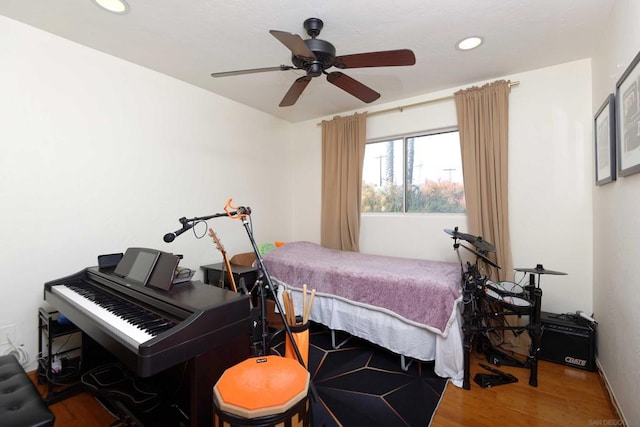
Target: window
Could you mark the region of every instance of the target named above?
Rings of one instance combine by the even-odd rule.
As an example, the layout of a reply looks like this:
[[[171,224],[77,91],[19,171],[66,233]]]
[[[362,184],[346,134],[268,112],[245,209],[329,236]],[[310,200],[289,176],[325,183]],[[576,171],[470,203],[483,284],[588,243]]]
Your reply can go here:
[[[460,213],[466,213],[459,138],[459,134],[456,130],[435,133],[397,137],[381,141],[368,142],[365,149],[361,204],[361,212]]]

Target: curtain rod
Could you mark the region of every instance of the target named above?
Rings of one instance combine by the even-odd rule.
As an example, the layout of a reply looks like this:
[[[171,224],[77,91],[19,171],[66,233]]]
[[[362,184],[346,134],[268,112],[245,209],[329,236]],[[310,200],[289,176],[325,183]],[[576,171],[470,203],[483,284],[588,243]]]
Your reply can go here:
[[[405,109],[434,103],[451,99],[454,99],[455,95],[443,96],[445,97],[436,98],[420,102],[386,109],[372,112],[367,115],[368,117],[389,112],[398,111],[403,112]],[[519,81],[509,82],[509,87],[518,86],[520,83]],[[323,123],[317,123],[317,125],[321,125]]]

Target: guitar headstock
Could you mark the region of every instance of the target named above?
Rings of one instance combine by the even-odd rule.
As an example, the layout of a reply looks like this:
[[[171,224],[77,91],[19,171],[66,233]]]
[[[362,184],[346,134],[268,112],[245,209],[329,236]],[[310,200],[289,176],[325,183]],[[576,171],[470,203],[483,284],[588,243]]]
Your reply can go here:
[[[225,252],[225,250],[220,240],[214,231],[210,228],[209,227],[208,232],[209,234],[212,238],[216,245],[218,250],[224,254]]]

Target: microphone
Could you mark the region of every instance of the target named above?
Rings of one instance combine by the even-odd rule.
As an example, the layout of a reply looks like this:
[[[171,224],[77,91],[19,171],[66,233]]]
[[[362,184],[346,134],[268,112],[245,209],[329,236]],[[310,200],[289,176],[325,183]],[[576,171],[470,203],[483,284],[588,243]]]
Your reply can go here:
[[[174,241],[176,237],[182,234],[192,228],[193,228],[194,224],[189,224],[183,223],[183,227],[180,229],[172,233],[169,233],[165,234],[163,238],[164,242],[165,242],[169,243]]]

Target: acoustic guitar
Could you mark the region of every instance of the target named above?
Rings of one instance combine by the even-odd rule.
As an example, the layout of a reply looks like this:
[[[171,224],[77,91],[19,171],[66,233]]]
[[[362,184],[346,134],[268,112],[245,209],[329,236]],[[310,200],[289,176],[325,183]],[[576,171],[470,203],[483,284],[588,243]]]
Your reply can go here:
[[[229,281],[231,288],[235,292],[237,292],[237,289],[229,261],[225,250],[220,240],[214,231],[210,227],[208,231],[216,245],[218,250],[221,252]]]

